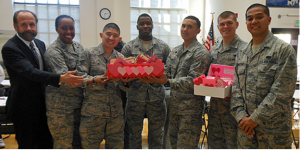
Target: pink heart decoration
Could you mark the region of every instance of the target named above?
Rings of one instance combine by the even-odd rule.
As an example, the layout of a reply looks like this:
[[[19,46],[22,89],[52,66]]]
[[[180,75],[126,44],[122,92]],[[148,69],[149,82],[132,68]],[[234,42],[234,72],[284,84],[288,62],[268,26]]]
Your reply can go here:
[[[139,73],[138,69],[134,67],[130,68],[132,69],[132,72],[136,75],[140,74]]]
[[[124,75],[126,72],[125,67],[118,67],[118,72],[122,75]]]
[[[132,68],[128,66],[127,65],[125,69],[128,75],[131,75],[133,73],[131,69]]]
[[[138,70],[142,76],[145,72],[144,67],[140,66],[136,67],[138,68]]]
[[[154,70],[153,66],[148,66],[150,67],[146,66],[145,65],[144,69],[147,74],[150,75],[153,71]]]

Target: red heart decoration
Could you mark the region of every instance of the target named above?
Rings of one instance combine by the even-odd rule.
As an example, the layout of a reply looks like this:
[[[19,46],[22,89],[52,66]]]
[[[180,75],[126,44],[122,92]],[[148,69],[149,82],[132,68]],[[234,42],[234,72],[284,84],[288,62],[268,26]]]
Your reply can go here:
[[[136,67],[138,68],[138,70],[142,76],[145,72],[144,67],[140,66]]]
[[[216,70],[216,68],[214,66],[212,69],[213,75]]]
[[[197,78],[193,79],[195,85],[200,85],[202,82],[203,84],[203,82],[202,78]]]

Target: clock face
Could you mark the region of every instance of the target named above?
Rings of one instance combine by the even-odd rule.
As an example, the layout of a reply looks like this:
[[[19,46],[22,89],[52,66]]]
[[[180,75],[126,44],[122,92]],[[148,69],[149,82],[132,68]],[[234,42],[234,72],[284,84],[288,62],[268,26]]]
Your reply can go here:
[[[111,17],[111,13],[109,9],[105,8],[104,8],[100,10],[99,14],[101,18],[106,20],[110,18]]]

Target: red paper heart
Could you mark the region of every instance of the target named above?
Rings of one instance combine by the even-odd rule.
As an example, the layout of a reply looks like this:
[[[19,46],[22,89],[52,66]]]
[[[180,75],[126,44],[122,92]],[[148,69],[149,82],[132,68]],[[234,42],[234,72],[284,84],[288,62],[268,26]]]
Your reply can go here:
[[[205,84],[205,86],[214,87],[213,84]]]
[[[139,66],[137,67],[140,74],[143,75],[145,72],[144,68],[141,66]]]
[[[216,70],[215,66],[214,68],[213,66],[212,71],[213,75]]]
[[[199,85],[203,82],[202,78],[198,77],[199,78],[196,78],[193,80],[195,85]]]
[[[126,68],[126,72],[129,76],[130,75],[133,73],[131,67],[127,66],[126,66],[125,70]]]

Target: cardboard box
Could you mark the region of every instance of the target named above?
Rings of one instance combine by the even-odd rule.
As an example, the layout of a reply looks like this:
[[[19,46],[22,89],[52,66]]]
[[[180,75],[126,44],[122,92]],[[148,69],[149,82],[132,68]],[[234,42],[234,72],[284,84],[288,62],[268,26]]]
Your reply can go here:
[[[233,86],[227,86],[223,88],[219,87],[204,86],[203,83],[204,82],[205,83],[206,81],[202,81],[202,83],[199,85],[194,85],[194,95],[209,96],[219,98],[225,98],[231,95],[231,87]],[[223,65],[211,64],[208,74],[208,76],[212,76],[213,77],[218,76],[221,78],[230,78],[232,82],[233,80],[234,73],[235,69],[234,66],[227,66]],[[206,80],[202,77],[200,76],[201,80]],[[215,85],[216,84],[212,85],[215,86]],[[211,80],[210,78],[209,80]]]
[[[109,64],[107,67],[108,72],[107,73],[108,78],[115,78],[134,77],[146,77],[154,75],[154,76],[159,77],[163,76],[164,72],[164,63],[160,62],[156,62],[158,63],[151,63],[133,64]]]
[[[212,87],[207,86],[203,86],[203,84],[199,85],[198,87],[198,85],[194,85],[194,95],[209,96],[219,98],[224,98],[228,97],[231,93],[231,87],[233,86],[228,86],[224,88]]]

